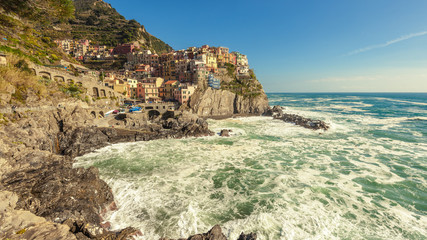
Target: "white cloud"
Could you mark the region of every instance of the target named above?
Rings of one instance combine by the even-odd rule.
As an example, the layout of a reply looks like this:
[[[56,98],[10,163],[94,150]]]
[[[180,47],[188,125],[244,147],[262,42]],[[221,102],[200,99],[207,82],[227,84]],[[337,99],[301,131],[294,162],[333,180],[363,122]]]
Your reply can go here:
[[[368,46],[369,47],[362,48],[352,51],[347,54],[347,56],[349,56],[372,50],[374,49],[386,47],[393,44],[406,40],[416,37],[427,35],[427,31],[423,31],[423,32],[414,33],[406,35],[400,37],[386,42],[386,43]]]

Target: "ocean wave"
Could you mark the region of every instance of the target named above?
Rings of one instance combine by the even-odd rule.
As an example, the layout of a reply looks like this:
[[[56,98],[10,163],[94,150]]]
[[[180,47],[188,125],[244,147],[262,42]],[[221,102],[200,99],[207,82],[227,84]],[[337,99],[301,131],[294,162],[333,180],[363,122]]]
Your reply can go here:
[[[133,225],[145,234],[139,239],[179,238],[207,231],[215,224],[220,224],[229,239],[237,239],[241,232],[256,232],[260,239],[421,239],[427,235],[427,217],[423,198],[427,183],[425,177],[427,145],[421,129],[406,127],[402,123],[409,122],[426,121],[427,117],[381,117],[358,112],[341,114],[338,108],[346,105],[335,103],[335,111],[317,111],[316,106],[306,107],[287,106],[286,112],[327,121],[332,127],[326,132],[314,131],[267,117],[250,117],[219,120],[208,120],[210,128],[217,133],[222,129],[232,129],[232,136],[227,138],[216,136],[200,138],[171,139],[111,145],[90,154],[77,158],[74,167],[98,166],[101,176],[112,188],[118,207],[117,211],[107,213],[106,220],[110,221],[114,230]],[[413,136],[414,142],[394,137],[393,128]],[[361,101],[350,105],[370,108]]]

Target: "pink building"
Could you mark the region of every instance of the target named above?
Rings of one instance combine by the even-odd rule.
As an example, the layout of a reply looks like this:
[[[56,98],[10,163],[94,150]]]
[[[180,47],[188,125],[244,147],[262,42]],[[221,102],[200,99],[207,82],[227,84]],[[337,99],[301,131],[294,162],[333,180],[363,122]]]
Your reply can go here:
[[[180,104],[184,104],[187,103],[191,96],[194,92],[196,88],[195,86],[186,84],[181,84],[178,88],[174,90],[174,97]]]

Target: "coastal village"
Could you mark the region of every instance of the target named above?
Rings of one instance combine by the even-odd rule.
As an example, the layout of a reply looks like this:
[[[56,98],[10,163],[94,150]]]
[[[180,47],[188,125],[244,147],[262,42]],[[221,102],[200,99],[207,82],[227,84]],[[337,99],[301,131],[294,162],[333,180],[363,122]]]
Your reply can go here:
[[[91,71],[90,74],[98,76],[103,85],[112,89],[119,94],[123,102],[142,103],[174,102],[185,105],[198,87],[210,87],[217,90],[221,88],[220,80],[215,76],[229,74],[245,78],[250,78],[250,70],[247,56],[237,52],[231,52],[225,47],[213,47],[206,45],[199,47],[190,47],[186,49],[160,54],[142,48],[136,43],[123,44],[113,48],[97,45],[92,45],[90,40],[74,40],[66,39],[55,41],[59,48],[79,61],[102,60],[112,60],[119,57],[126,58],[124,66],[119,70],[107,70]],[[86,73],[82,68],[81,73]]]

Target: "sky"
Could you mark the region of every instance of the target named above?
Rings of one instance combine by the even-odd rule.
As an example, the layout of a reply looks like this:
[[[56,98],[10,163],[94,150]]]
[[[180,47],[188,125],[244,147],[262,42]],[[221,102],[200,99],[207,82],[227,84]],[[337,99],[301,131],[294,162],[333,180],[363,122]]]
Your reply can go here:
[[[248,56],[250,67],[254,69],[258,79],[262,84],[266,92],[427,92],[427,0],[355,0],[351,1],[333,0],[223,0],[211,1],[189,0],[180,1],[172,0],[145,1],[141,0],[103,0],[109,3],[120,13],[128,19],[134,19],[143,24],[148,32],[166,42],[176,50],[205,45],[229,47],[231,51],[238,51]]]

